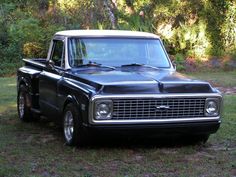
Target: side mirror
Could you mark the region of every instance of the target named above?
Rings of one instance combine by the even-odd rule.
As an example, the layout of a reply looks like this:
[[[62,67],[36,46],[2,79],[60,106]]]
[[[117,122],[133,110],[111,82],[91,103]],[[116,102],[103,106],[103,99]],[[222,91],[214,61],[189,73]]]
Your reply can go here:
[[[47,66],[48,68],[53,69],[55,65],[55,62],[51,60],[48,60],[46,64],[46,68]]]

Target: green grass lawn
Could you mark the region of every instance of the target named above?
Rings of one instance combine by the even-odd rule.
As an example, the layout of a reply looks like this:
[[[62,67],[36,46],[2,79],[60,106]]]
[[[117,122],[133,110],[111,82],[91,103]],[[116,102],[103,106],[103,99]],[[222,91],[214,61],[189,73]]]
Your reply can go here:
[[[236,70],[232,71],[225,72],[223,71],[215,72],[210,72],[212,73],[206,72],[201,72],[189,73],[186,75],[192,76],[199,79],[204,80],[206,80],[212,83],[217,86],[232,87],[236,87]]]
[[[236,176],[236,95],[229,95],[225,96],[224,107],[224,113],[222,126],[216,134],[212,135],[205,145],[182,145],[175,143],[172,145],[161,145],[157,142],[153,142],[149,144],[134,142],[134,144],[123,144],[111,146],[107,143],[96,145],[91,145],[79,149],[65,146],[63,141],[61,129],[58,128],[51,123],[44,120],[39,122],[31,123],[23,123],[18,120],[16,109],[16,89],[15,78],[0,78],[0,170],[0,176],[76,176],[172,176]],[[197,77],[208,79],[209,78],[228,86],[236,86],[235,78],[229,73],[220,73],[191,74]],[[230,82],[227,81],[230,77]]]

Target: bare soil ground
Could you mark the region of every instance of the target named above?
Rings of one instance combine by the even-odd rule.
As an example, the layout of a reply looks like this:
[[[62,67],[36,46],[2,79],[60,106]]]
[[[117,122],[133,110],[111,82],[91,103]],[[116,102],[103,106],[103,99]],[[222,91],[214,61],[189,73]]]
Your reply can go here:
[[[231,95],[233,94],[234,96],[236,93],[236,87],[223,87],[217,86],[219,87],[215,87],[219,90],[224,94]]]

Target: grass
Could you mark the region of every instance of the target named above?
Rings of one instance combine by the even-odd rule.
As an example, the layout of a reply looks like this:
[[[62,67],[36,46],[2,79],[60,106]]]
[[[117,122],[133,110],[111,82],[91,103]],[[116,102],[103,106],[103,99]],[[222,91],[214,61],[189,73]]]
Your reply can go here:
[[[188,73],[188,75],[202,80],[206,80],[212,83],[217,86],[232,87],[236,87],[236,70],[232,70],[234,71],[223,72],[225,71],[213,72],[202,72]]]
[[[161,145],[157,142],[148,142],[148,143],[131,140],[132,143],[123,143],[122,141],[114,142],[115,140],[105,143],[90,145],[81,149],[64,146],[61,130],[46,120],[35,123],[22,123],[17,119],[16,104],[16,89],[15,78],[0,78],[0,154],[0,176],[76,176],[172,176],[236,176],[236,95],[229,95],[225,96],[224,106],[225,108],[222,126],[216,134],[211,135],[209,141],[204,145],[183,145],[176,143],[168,145]],[[206,73],[207,77],[214,78],[216,82],[222,83],[227,78],[232,78],[231,83],[227,81],[226,85],[236,86],[236,83],[230,72],[223,75],[215,73]],[[201,74],[196,74],[197,77]]]

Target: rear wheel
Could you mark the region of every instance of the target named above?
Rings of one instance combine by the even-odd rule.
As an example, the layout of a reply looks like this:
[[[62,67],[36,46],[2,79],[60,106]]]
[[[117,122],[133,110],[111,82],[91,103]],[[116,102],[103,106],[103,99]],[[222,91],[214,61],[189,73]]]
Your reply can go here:
[[[85,141],[84,132],[82,126],[82,122],[77,109],[73,104],[68,104],[65,109],[64,112],[63,121],[63,125],[64,137],[66,144],[70,146],[75,146],[73,145],[79,146],[83,145]]]
[[[18,92],[17,103],[18,112],[18,116],[21,121],[25,121],[26,122],[30,121],[34,119],[31,110],[30,100],[30,96],[25,85],[21,85]]]

